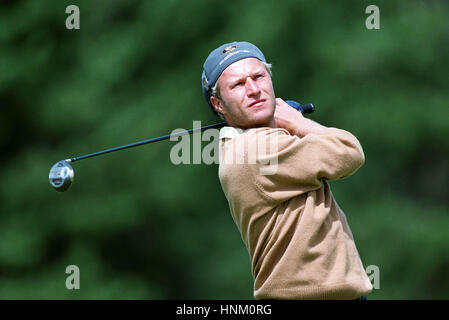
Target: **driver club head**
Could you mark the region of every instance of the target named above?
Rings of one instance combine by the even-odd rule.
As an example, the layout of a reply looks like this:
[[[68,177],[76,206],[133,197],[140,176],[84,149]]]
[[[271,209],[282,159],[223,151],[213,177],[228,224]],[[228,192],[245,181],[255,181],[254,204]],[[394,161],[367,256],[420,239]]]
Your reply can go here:
[[[59,192],[63,192],[67,190],[70,186],[74,180],[74,171],[71,165],[65,160],[61,160],[54,164],[50,170],[49,175],[49,181],[52,187]]]

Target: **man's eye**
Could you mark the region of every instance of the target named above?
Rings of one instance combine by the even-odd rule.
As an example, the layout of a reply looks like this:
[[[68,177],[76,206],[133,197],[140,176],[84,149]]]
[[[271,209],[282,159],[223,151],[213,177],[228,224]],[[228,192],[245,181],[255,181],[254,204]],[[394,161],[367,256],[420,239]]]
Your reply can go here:
[[[235,88],[239,86],[243,85],[243,81],[242,83],[241,81],[236,83],[231,87],[234,88]]]

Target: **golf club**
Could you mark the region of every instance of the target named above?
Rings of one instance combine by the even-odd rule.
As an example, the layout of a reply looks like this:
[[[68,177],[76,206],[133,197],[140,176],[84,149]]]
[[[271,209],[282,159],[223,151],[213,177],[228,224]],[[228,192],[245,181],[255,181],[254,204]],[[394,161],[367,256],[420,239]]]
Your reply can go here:
[[[49,182],[54,189],[60,192],[66,191],[70,186],[74,180],[74,171],[72,167],[69,163],[117,151],[130,148],[168,139],[172,137],[180,136],[195,133],[193,132],[204,131],[213,128],[220,128],[226,126],[227,122],[223,122],[202,127],[179,132],[145,140],[121,146],[107,149],[100,151],[76,157],[74,157],[59,161],[51,167],[49,174]],[[314,108],[313,104],[306,104],[302,105],[296,101],[290,100],[286,100],[287,103],[295,109],[304,114],[313,112]]]

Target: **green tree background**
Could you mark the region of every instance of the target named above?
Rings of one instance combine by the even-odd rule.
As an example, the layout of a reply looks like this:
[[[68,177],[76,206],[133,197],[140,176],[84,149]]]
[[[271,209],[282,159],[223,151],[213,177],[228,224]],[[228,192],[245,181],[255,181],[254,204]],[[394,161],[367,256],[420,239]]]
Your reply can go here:
[[[66,193],[56,193],[48,183],[48,171],[55,161],[169,133],[176,128],[192,128],[192,120],[201,120],[203,125],[218,122],[203,100],[200,85],[202,65],[209,52],[220,44],[240,39],[255,43],[273,65],[276,96],[315,104],[317,111],[309,117],[325,125],[343,128],[355,134],[363,145],[367,162],[353,177],[331,183],[333,192],[347,216],[365,266],[378,265],[380,272],[380,288],[372,293],[369,299],[449,299],[449,98],[448,89],[449,59],[449,6],[447,1],[279,1],[88,0],[83,1],[11,0],[0,3],[0,140],[2,153],[0,171],[0,299],[252,299],[252,280],[249,258],[231,216],[218,179],[217,165],[173,165],[169,156],[173,142],[167,141],[75,163],[76,181]],[[365,29],[366,7],[371,3],[380,7],[380,30]],[[66,30],[66,7],[71,4],[79,5],[81,30]],[[66,290],[66,266],[74,264],[80,268],[80,290]]]

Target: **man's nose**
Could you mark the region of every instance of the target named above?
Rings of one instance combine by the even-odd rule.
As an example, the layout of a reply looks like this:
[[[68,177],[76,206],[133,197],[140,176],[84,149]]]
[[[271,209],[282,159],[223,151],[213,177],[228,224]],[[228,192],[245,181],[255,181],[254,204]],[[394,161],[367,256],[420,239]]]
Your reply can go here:
[[[257,94],[260,92],[260,89],[256,82],[250,78],[248,78],[246,82],[246,87],[247,95],[250,96]]]

